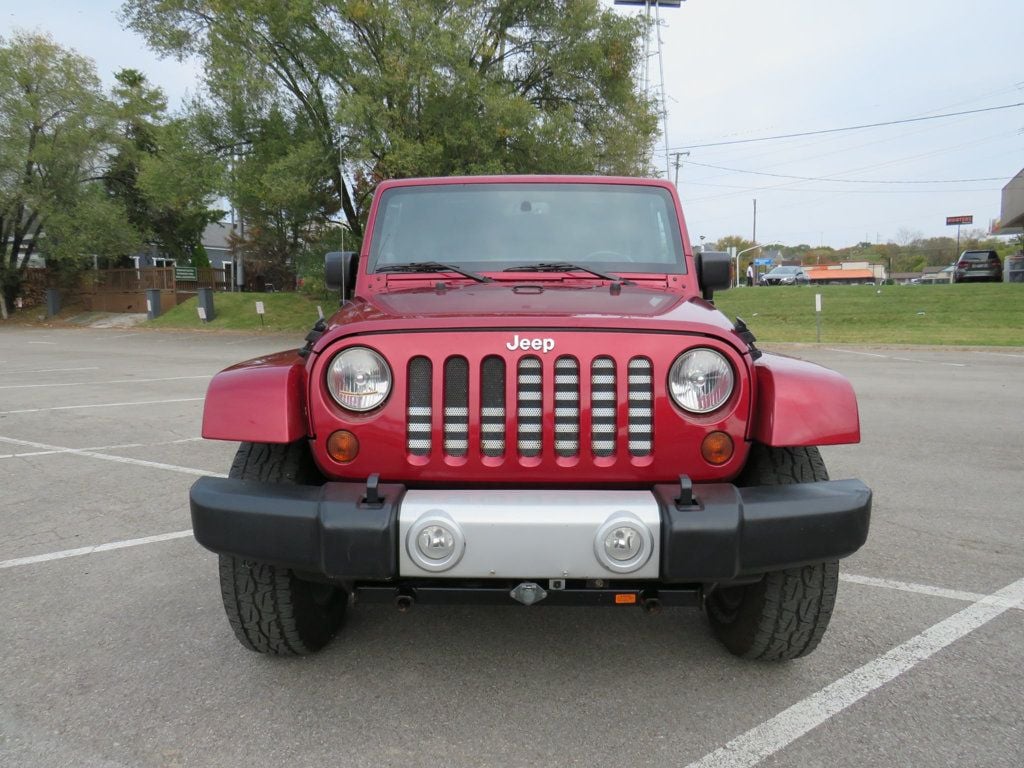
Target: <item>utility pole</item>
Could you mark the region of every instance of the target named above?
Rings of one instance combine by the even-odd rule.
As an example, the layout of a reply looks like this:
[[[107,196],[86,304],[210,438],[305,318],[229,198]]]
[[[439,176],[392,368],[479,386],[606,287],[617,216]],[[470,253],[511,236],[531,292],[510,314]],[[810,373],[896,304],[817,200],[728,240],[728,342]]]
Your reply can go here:
[[[757,214],[757,200],[753,198],[753,222],[752,241],[756,244],[757,239],[756,236]]]
[[[674,152],[674,165],[675,171],[674,180],[674,184],[678,192],[678,180],[679,170],[681,163],[681,157],[690,155],[690,151]]]

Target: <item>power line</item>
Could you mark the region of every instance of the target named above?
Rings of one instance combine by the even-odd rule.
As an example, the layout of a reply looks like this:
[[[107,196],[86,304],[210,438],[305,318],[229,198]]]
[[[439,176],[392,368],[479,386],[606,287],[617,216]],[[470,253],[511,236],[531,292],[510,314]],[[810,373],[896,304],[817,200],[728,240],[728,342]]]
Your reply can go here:
[[[670,151],[714,147],[802,137],[843,132],[911,123],[1009,109],[1024,106],[1024,102],[1016,103],[985,108],[889,121],[836,128],[801,132],[748,139],[740,139],[699,144],[683,145],[667,149]]]
[[[819,194],[852,195],[859,194],[878,195],[921,194],[948,194],[951,190],[947,188],[880,189],[844,188],[845,189],[794,188],[755,187],[697,182],[689,182],[683,186],[684,202],[690,203],[694,202],[719,199],[723,197],[730,197],[736,194],[755,194],[762,191],[767,191],[794,194]],[[708,187],[739,190],[735,193],[698,197],[690,197],[684,193],[686,189],[691,187]],[[1000,192],[1000,187],[988,188],[956,188],[956,193],[993,192]]]
[[[945,183],[961,183],[991,181],[1002,181],[1006,177],[991,177],[960,179],[904,180],[879,180],[849,179],[829,177],[814,177],[791,175],[739,169],[704,163],[689,160],[688,165],[697,166],[736,173],[815,182],[822,181],[863,184],[922,184]]]

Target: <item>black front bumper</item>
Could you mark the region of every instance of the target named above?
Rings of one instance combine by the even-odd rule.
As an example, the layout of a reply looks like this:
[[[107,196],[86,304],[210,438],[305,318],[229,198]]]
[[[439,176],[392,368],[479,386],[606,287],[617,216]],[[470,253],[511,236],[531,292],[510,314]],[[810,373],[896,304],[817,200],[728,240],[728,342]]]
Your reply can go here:
[[[661,580],[667,584],[720,582],[848,556],[864,545],[868,533],[872,492],[857,479],[800,484],[738,488],[730,484],[694,485],[692,503],[680,503],[680,487],[656,484],[651,490],[661,510]],[[350,581],[391,582],[398,578],[398,513],[406,487],[395,484],[380,485],[380,500],[366,500],[363,484],[331,482],[317,488],[204,477],[191,486],[190,497],[194,535],[200,544],[215,552],[285,566],[302,572]]]

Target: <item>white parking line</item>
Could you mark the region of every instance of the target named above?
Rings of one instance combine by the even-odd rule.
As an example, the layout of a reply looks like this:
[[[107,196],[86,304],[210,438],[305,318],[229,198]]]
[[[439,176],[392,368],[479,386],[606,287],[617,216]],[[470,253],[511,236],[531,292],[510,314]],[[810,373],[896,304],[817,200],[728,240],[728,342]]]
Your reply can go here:
[[[908,362],[924,364],[935,364],[954,367],[968,367],[968,364],[924,360],[893,356],[882,354],[835,348],[826,348],[828,351],[887,359],[903,362]]]
[[[92,404],[47,407],[0,411],[0,415],[4,415],[66,410],[96,408],[162,404],[188,402],[200,401],[204,399],[203,397],[194,397],[192,398],[179,398],[163,400],[149,401],[138,401]]]
[[[1024,354],[1002,353],[997,352],[981,351],[973,351],[974,354],[981,354],[1015,358],[1024,359]]]
[[[878,658],[864,665],[691,764],[686,768],[749,768],[788,746],[799,738],[866,696],[963,637],[1009,610],[1024,603],[1024,579],[1020,579],[989,596],[985,596],[952,616],[932,626]]]
[[[39,555],[0,561],[0,569],[5,569],[85,555],[137,546],[187,537],[192,535],[192,529],[185,530],[146,537],[60,551]]]
[[[986,595],[980,593],[936,587],[929,585],[878,578],[854,574],[840,573],[839,580],[861,585],[895,590],[967,602],[975,602],[986,599]],[[1009,607],[1024,609],[1024,605],[1013,605]]]
[[[888,358],[888,356],[881,354],[842,349],[834,348],[825,348],[829,351],[872,357],[881,358]]]
[[[5,437],[0,436],[0,442],[38,448],[42,450],[55,450],[70,454],[78,455],[118,463],[168,470],[191,475],[201,476],[228,477],[224,474],[199,469],[112,455],[97,452],[86,449],[76,449]]]
[[[35,344],[56,345],[57,343],[58,342],[47,341],[28,341],[27,344]]]
[[[37,373],[60,372],[98,370],[99,366],[93,366],[89,367],[80,367],[58,368],[41,369],[19,370],[5,370],[4,374],[16,374]]]
[[[63,387],[81,387],[93,385],[102,385],[126,383],[147,383],[182,380],[205,379],[211,378],[211,375],[191,375],[189,376],[183,376],[142,379],[144,378],[83,382],[36,383],[0,386],[0,390],[32,388]]]
[[[136,443],[98,446],[81,449],[63,449],[43,450],[0,455],[0,460],[5,459],[57,455],[76,452],[81,450],[94,451],[111,450],[129,448],[151,447],[201,441],[201,437],[188,438],[169,441],[162,441],[144,444]]]
[[[22,458],[64,454],[72,452],[71,448],[55,450],[36,451],[8,454],[0,454],[0,460],[5,459]],[[123,444],[92,447],[83,450],[107,450],[128,448],[143,447],[143,444]]]

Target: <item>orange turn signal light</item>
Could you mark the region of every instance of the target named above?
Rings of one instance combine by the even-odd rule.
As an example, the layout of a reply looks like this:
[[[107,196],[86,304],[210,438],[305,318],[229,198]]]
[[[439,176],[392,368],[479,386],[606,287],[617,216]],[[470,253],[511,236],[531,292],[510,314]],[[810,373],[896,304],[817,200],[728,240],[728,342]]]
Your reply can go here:
[[[710,464],[718,466],[726,463],[732,458],[734,451],[734,446],[731,437],[726,433],[718,431],[714,431],[706,435],[701,446],[701,452],[704,459]]]
[[[339,430],[332,433],[327,440],[327,450],[332,459],[340,463],[348,463],[352,461],[357,457],[359,450],[359,441],[353,433],[345,430]]]
[[[614,595],[614,602],[617,604],[635,604],[637,601],[637,595],[634,593],[620,593]]]

